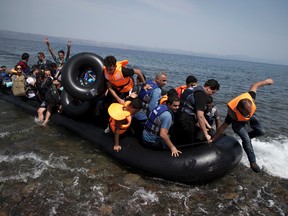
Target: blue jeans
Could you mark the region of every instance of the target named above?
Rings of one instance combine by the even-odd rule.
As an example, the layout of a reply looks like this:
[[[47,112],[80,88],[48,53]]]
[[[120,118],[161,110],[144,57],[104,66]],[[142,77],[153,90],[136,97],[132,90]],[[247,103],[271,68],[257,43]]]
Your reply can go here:
[[[248,157],[249,162],[256,162],[256,160],[253,148],[251,141],[251,139],[256,137],[264,135],[265,132],[263,124],[262,124],[254,114],[249,121],[245,122],[233,121],[232,124],[233,131],[241,137],[243,147]],[[249,122],[252,130],[249,133],[248,130],[248,122]]]

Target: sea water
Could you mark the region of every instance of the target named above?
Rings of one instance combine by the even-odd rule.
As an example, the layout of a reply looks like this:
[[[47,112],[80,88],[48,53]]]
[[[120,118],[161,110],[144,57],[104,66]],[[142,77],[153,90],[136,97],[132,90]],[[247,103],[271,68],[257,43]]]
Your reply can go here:
[[[256,114],[266,126],[266,135],[252,141],[258,164],[264,170],[258,175],[251,170],[245,153],[239,166],[223,177],[205,185],[186,185],[145,176],[118,163],[106,155],[100,152],[91,144],[74,134],[64,129],[51,124],[44,128],[39,127],[34,121],[34,117],[26,114],[12,105],[0,100],[0,215],[132,215],[285,215],[288,211],[287,201],[288,183],[288,135],[286,110],[288,106],[287,89],[288,91],[287,78],[288,66],[239,61],[133,50],[117,49],[73,44],[72,40],[71,55],[82,52],[92,52],[104,57],[108,55],[114,55],[118,60],[129,59],[129,67],[138,68],[144,73],[147,78],[153,78],[160,71],[165,70],[168,75],[168,82],[165,89],[185,84],[185,80],[188,75],[194,75],[202,86],[207,79],[217,79],[221,86],[220,90],[213,96],[223,122],[227,111],[226,103],[235,96],[248,90],[253,82],[259,81],[270,77],[274,79],[274,85],[258,88],[256,99],[257,109]],[[0,64],[12,68],[19,60],[23,51],[30,54],[29,65],[37,63],[37,52],[42,51],[46,54],[46,58],[52,60],[44,41],[28,41],[0,38]],[[61,49],[66,50],[66,44],[51,43],[55,52]],[[232,130],[228,129],[226,133],[237,137]]]

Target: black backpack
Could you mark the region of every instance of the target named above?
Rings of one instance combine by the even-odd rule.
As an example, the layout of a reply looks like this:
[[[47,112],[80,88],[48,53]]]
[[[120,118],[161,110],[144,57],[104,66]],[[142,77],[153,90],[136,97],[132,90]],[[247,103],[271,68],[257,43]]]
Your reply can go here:
[[[59,92],[54,84],[51,84],[51,85],[48,89],[45,95],[45,100],[47,103],[52,105],[53,106],[59,105],[61,100],[60,97],[60,96]]]

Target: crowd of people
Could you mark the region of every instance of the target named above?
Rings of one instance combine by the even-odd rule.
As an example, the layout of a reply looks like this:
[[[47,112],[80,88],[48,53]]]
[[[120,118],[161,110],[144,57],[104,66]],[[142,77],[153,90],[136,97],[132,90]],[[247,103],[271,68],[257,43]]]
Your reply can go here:
[[[182,155],[179,146],[206,142],[212,144],[218,138],[231,123],[233,131],[241,138],[243,147],[250,161],[251,169],[255,172],[260,172],[252,146],[251,139],[264,134],[264,127],[255,115],[256,106],[255,102],[257,88],[274,83],[271,78],[254,83],[248,91],[236,97],[227,103],[228,113],[222,125],[219,112],[212,97],[221,87],[216,79],[208,79],[203,85],[199,85],[196,77],[192,75],[187,76],[185,84],[164,92],[163,87],[167,84],[168,75],[164,70],[157,73],[154,79],[147,79],[140,70],[127,67],[128,61],[117,61],[114,56],[107,56],[104,60],[103,74],[105,77],[107,89],[101,105],[108,115],[107,122],[107,128],[103,128],[104,133],[114,133],[114,145],[113,149],[117,152],[121,151],[120,138],[128,131],[134,134],[145,147],[156,149],[169,149],[173,158]],[[10,89],[14,95],[24,98],[28,102],[38,107],[38,115],[34,120],[44,128],[54,112],[62,112],[60,95],[63,88],[61,84],[61,71],[70,56],[71,41],[68,39],[66,56],[63,50],[58,51],[58,56],[56,56],[47,37],[44,41],[47,46],[53,61],[47,60],[43,51],[37,54],[38,60],[33,66],[29,67],[29,53],[23,53],[19,62],[9,71],[6,66],[1,66],[1,89]]]

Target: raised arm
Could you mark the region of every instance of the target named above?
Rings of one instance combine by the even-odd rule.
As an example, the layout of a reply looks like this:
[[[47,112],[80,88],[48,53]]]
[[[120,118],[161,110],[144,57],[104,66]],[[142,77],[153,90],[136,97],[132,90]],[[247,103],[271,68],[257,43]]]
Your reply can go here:
[[[67,47],[66,57],[66,61],[69,59],[70,55],[71,41],[72,40],[68,40]]]
[[[262,81],[257,82],[253,84],[252,85],[249,90],[249,91],[253,91],[256,92],[258,88],[266,85],[270,85],[274,83],[274,81],[270,78],[267,79]]]
[[[48,37],[46,37],[44,41],[46,44],[51,55],[54,60],[56,59],[56,57],[51,46],[49,42]]]

